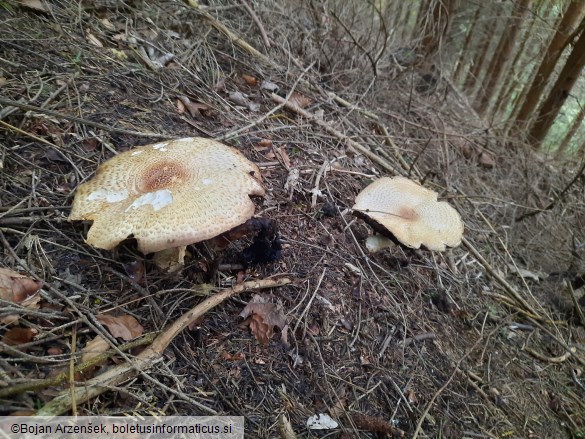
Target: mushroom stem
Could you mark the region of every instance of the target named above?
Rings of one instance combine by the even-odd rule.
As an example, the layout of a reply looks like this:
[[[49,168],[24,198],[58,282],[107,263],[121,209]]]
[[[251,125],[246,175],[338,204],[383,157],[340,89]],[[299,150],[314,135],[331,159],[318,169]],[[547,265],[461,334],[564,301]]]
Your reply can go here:
[[[366,240],[365,244],[367,249],[370,253],[374,253],[382,250],[386,248],[391,247],[396,244],[392,240],[382,235],[370,235]]]

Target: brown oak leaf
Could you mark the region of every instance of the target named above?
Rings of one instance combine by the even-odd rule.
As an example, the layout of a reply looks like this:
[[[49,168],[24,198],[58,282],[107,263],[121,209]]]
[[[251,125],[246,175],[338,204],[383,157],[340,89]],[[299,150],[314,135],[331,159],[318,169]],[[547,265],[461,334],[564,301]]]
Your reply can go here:
[[[30,342],[38,333],[37,329],[15,327],[10,329],[4,334],[2,338],[2,342],[10,346],[18,346]]]
[[[107,328],[112,335],[117,338],[121,338],[127,341],[135,338],[141,335],[144,331],[144,329],[140,323],[134,317],[129,315],[115,316],[104,314],[96,316],[96,317],[99,322]]]
[[[267,345],[274,332],[274,327],[278,327],[282,330],[286,325],[286,317],[280,307],[273,303],[267,301],[261,295],[255,295],[240,314],[245,320],[242,324],[249,325],[251,332],[261,345]]]
[[[42,282],[33,280],[10,269],[4,268],[0,268],[0,299],[19,303],[38,292],[42,285]]]
[[[42,285],[42,281],[36,281],[7,268],[0,268],[0,299],[5,301],[17,303],[24,308],[33,309],[39,309],[40,296],[38,292]],[[7,324],[15,323],[19,318],[19,314],[8,314],[0,317],[0,323]]]

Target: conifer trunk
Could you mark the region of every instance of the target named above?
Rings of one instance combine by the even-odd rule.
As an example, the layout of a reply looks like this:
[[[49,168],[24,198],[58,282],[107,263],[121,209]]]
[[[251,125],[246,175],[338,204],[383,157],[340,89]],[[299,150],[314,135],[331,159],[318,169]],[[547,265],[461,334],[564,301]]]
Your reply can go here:
[[[585,1],[579,0],[573,0],[567,8],[560,23],[557,28],[544,57],[527,93],[521,107],[516,116],[516,123],[519,128],[527,127],[527,123],[534,112],[558,61],[571,36],[572,31],[581,18],[585,9]]]
[[[472,95],[482,70],[490,44],[491,40],[488,38],[484,38],[478,50],[478,54],[472,62],[472,65],[467,74],[464,84],[464,89],[470,96]]]
[[[501,78],[507,66],[517,38],[523,20],[530,6],[530,0],[520,0],[519,4],[513,9],[510,17],[507,21],[506,30],[503,32],[487,72],[487,84],[480,96],[480,103],[479,107],[484,116],[490,107],[490,103],[493,99]]]
[[[482,9],[482,3],[480,3],[477,8],[472,19],[470,26],[466,35],[465,41],[463,46],[460,52],[458,61],[456,65],[456,69],[453,75],[453,81],[457,83],[463,70],[465,63],[469,50],[471,44],[472,38],[476,30],[476,25],[481,13]]]
[[[534,13],[529,25],[522,37],[522,40],[514,58],[512,62],[510,63],[505,75],[501,81],[502,84],[500,88],[496,99],[491,101],[493,106],[495,104],[494,110],[489,112],[489,114],[498,115],[504,113],[509,113],[512,109],[510,103],[510,99],[514,92],[519,89],[519,74],[518,72],[522,70],[524,66],[520,66],[527,44],[531,38],[534,26],[540,14]],[[551,2],[547,5],[550,9]]]
[[[534,142],[533,146],[536,148],[540,147],[545,136],[555,120],[562,106],[569,95],[585,64],[585,31],[581,31],[575,44],[558,78],[546,99],[541,106],[536,119],[531,129],[528,137],[529,141]],[[581,24],[585,25],[585,21]]]

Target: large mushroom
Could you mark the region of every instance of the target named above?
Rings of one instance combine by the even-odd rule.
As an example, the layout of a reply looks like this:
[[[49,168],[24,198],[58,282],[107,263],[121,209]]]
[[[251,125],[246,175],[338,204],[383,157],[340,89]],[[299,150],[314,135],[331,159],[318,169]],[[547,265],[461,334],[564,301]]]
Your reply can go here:
[[[409,179],[399,176],[394,178],[384,177],[377,180],[368,186],[357,195],[353,208],[355,215],[367,221],[379,235],[369,236],[366,242],[366,246],[370,252],[378,251],[396,242],[407,247],[417,249],[423,246],[430,250],[443,251],[447,247],[455,247],[461,243],[464,225],[458,212],[447,203],[437,201],[438,194]]]
[[[92,220],[93,224],[87,234],[87,244],[104,249],[112,249],[125,239],[132,237],[136,239],[139,250],[144,254],[155,253],[154,260],[160,267],[171,269],[175,266],[182,266],[185,253],[185,246],[212,238],[243,224],[253,216],[255,208],[250,196],[263,196],[265,192],[258,167],[247,159],[239,151],[213,140],[201,138],[185,138],[138,147],[120,154],[102,163],[91,180],[80,185],[77,189],[69,220]]]

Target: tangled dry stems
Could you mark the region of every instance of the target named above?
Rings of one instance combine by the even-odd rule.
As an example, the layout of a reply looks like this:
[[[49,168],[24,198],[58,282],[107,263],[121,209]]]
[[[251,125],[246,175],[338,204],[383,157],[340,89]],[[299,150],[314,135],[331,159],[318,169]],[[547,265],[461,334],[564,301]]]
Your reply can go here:
[[[205,11],[173,2],[81,8],[65,1],[55,2],[49,15],[29,11],[9,18],[1,31],[3,58],[9,60],[2,96],[21,103],[14,110],[4,106],[1,156],[0,228],[3,241],[2,265],[25,270],[46,282],[42,298],[55,308],[40,314],[22,309],[21,324],[36,328],[42,336],[24,352],[2,345],[7,355],[0,360],[8,387],[41,376],[37,364],[69,365],[72,334],[80,347],[97,333],[119,346],[94,316],[107,309],[127,313],[148,324],[148,331],[161,331],[201,300],[191,292],[201,276],[200,264],[212,256],[205,247],[192,248],[193,260],[182,278],[168,278],[148,269],[143,286],[124,272],[123,262],[143,259],[130,245],[113,254],[86,247],[82,227],[65,222],[74,186],[90,177],[99,163],[118,151],[162,137],[200,135],[218,138],[233,133],[228,141],[262,166],[269,194],[258,211],[279,221],[285,247],[283,261],[245,272],[250,280],[283,273],[296,279],[293,285],[273,291],[274,300],[282,300],[292,327],[288,348],[276,341],[262,349],[245,329],[238,328],[236,317],[248,298],[233,299],[207,314],[197,329],[180,333],[153,369],[138,378],[108,387],[109,393],[76,408],[78,413],[162,412],[168,414],[226,413],[246,415],[250,437],[273,436],[279,414],[287,412],[297,433],[303,432],[305,419],[319,410],[334,413],[351,432],[353,412],[389,420],[410,434],[494,437],[506,433],[558,437],[583,427],[582,379],[572,372],[583,359],[583,328],[576,326],[554,306],[550,291],[561,291],[559,278],[537,283],[514,276],[515,267],[549,273],[572,265],[570,240],[584,241],[579,187],[572,189],[556,208],[517,222],[518,214],[545,207],[567,183],[567,164],[541,161],[525,145],[515,145],[482,122],[446,79],[430,94],[414,90],[425,68],[397,66],[395,51],[411,41],[405,35],[389,37],[388,11],[378,11],[368,2],[341,2],[329,11],[311,7],[312,2],[249,2],[270,39],[269,49],[254,19],[240,7],[213,1]],[[347,213],[355,195],[371,178],[388,173],[403,173],[422,180],[455,205],[465,218],[468,246],[443,254],[394,250],[375,256],[364,255],[363,240],[369,230]],[[55,397],[54,391],[42,391],[3,401],[3,412],[34,407]],[[193,117],[175,112],[177,94],[214,108],[213,116]],[[282,87],[276,96],[262,93],[240,79],[243,73],[272,81]],[[156,69],[144,57],[149,47],[174,55],[175,66]],[[245,91],[261,108],[256,114],[229,100],[229,91]],[[283,103],[297,90],[313,101],[304,111]],[[231,286],[236,274],[220,270],[212,280],[217,286]],[[476,158],[483,151],[495,156],[494,169],[479,168]],[[289,167],[299,169],[297,184],[285,190]],[[130,17],[114,32],[103,25],[104,14],[111,22]],[[49,343],[62,347],[65,353],[51,358],[45,351]],[[275,147],[274,155],[256,146],[267,137]],[[101,48],[87,41],[90,33],[105,44]],[[114,40],[127,29],[134,40]],[[110,48],[124,51],[128,59],[117,58]],[[519,297],[511,298],[501,278]],[[472,159],[464,158],[465,148],[472,149]]]

